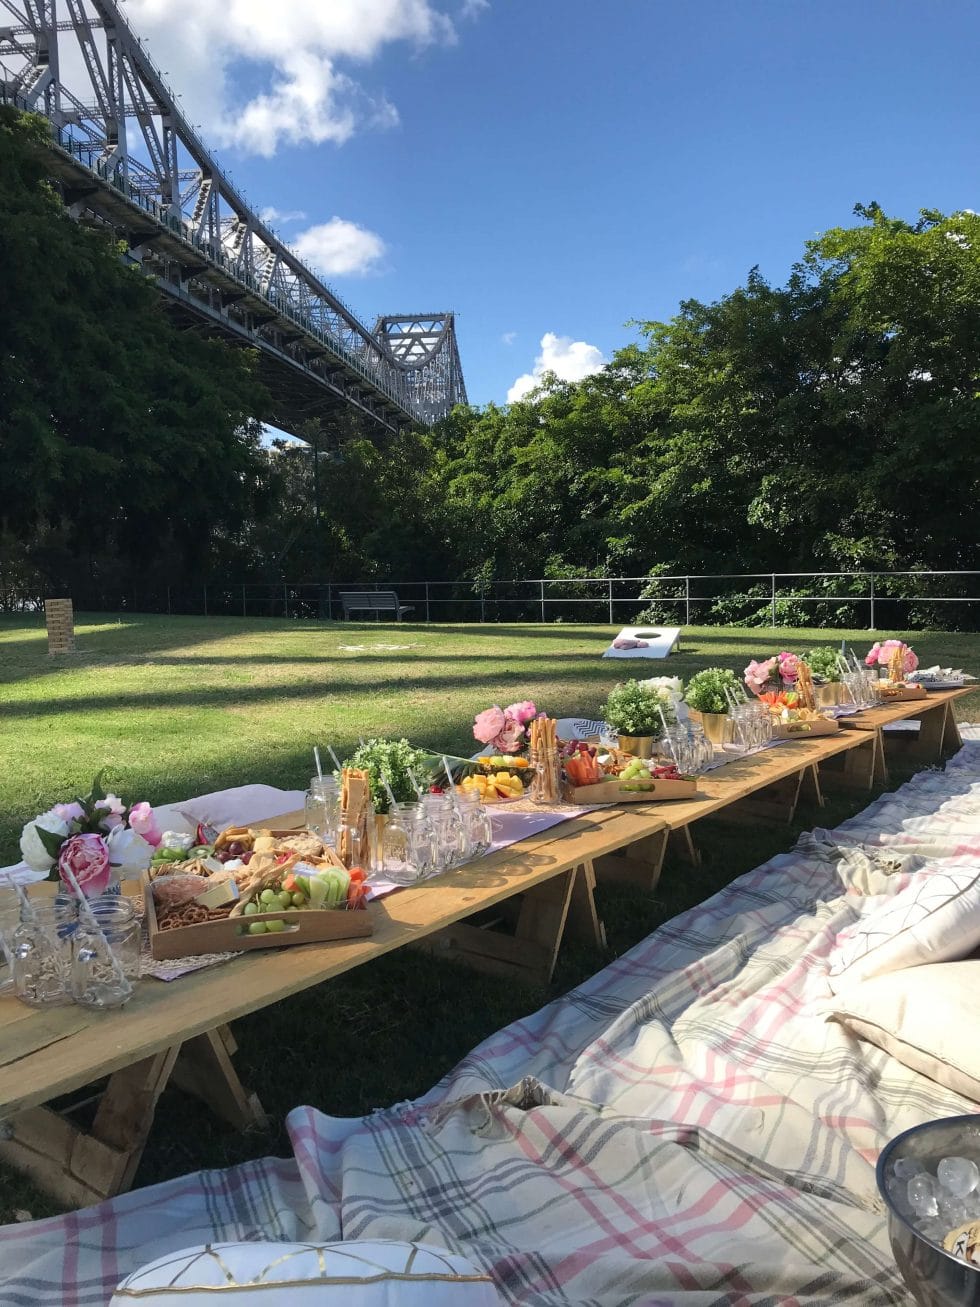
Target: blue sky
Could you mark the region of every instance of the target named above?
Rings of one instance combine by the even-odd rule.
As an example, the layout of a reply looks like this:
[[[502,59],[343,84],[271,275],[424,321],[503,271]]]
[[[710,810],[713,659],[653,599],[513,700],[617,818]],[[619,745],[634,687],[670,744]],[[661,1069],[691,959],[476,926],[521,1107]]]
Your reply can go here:
[[[913,218],[920,207],[977,208],[980,137],[976,77],[980,6],[960,0],[605,0],[228,0],[203,18],[198,0],[130,0],[126,10],[232,174],[257,208],[273,208],[279,233],[325,269],[326,279],[369,325],[377,313],[454,309],[470,401],[502,401],[542,354],[574,376],[635,337],[626,321],[669,317],[683,297],[715,298],[741,282],[754,263],[775,281],[783,278],[806,238],[830,226],[850,223],[854,202],[879,201],[887,211]]]

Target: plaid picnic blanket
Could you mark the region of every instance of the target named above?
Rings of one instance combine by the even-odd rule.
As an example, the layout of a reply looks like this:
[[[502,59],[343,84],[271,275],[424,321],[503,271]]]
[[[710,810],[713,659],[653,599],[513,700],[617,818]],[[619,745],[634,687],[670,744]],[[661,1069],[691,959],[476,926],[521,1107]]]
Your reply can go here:
[[[210,1240],[394,1238],[438,1243],[488,1268],[505,1302],[542,1305],[707,1304],[907,1303],[890,1251],[873,1173],[877,1153],[890,1136],[925,1119],[978,1110],[976,1105],[913,1073],[823,1018],[828,956],[836,935],[876,901],[947,858],[980,857],[980,730],[970,740],[944,772],[926,772],[833,831],[814,832],[794,850],[741,877],[713,898],[673,920],[578,989],[488,1039],[425,1097],[357,1120],[332,1119],[311,1107],[297,1107],[288,1119],[294,1156],[184,1177],[65,1217],[0,1230],[0,1302],[6,1307],[86,1307],[104,1304],[123,1275],[165,1252]]]

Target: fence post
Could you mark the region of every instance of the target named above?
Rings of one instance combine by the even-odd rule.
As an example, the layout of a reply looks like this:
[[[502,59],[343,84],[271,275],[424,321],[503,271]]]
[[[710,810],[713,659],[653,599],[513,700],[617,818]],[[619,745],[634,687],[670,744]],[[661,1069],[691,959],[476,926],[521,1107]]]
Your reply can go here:
[[[771,576],[771,625],[774,629],[777,625],[776,602],[776,577],[774,573]]]
[[[612,578],[608,578],[608,616],[609,624],[613,626],[614,620],[613,587],[613,582]]]
[[[481,617],[480,618],[481,624],[485,623],[486,618],[485,609],[485,592],[481,587],[480,594]]]
[[[203,614],[206,618],[208,616],[207,595],[207,586],[206,583],[203,587],[203,607],[204,611]]]
[[[332,586],[329,582],[326,587],[327,591],[327,610],[326,615],[328,621],[332,620]]]
[[[540,619],[543,624],[546,620],[545,615],[545,584],[544,580],[539,581],[540,591]]]
[[[431,623],[430,608],[430,599],[429,582],[425,581],[425,601],[426,623]]]
[[[870,630],[874,631],[876,629],[875,612],[875,572],[870,574],[869,598],[870,602]]]
[[[243,582],[241,589],[242,589],[242,612],[243,618],[247,616],[246,587]]]
[[[167,587],[167,614],[172,616],[171,603],[171,589],[169,585]]]
[[[685,625],[690,626],[690,575],[685,575]]]
[[[284,617],[288,618],[289,614],[288,605],[288,588],[286,583],[283,583]]]

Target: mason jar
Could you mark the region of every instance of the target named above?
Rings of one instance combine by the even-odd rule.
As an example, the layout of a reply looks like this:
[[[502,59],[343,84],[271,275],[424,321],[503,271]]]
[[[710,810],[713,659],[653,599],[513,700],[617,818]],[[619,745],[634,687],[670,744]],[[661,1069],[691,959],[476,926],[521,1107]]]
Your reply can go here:
[[[24,1003],[38,1007],[63,1005],[71,1002],[71,971],[74,925],[72,905],[62,895],[55,899],[31,899],[28,907],[22,907],[20,923],[12,935],[11,948],[14,995]]]
[[[94,924],[83,915],[76,921],[72,944],[71,994],[76,1004],[95,1009],[107,1009],[121,1006],[132,997],[140,972],[141,935],[139,922],[130,899],[106,896],[90,901]]]

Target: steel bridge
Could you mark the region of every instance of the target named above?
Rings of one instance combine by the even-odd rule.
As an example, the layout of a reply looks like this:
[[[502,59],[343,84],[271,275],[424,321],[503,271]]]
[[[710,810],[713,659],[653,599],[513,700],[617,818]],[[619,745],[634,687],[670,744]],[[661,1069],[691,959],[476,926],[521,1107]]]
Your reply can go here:
[[[74,219],[110,226],[127,244],[130,258],[154,278],[179,322],[258,351],[260,374],[274,399],[270,422],[300,436],[305,423],[354,409],[390,431],[413,422],[431,424],[467,398],[451,312],[379,316],[373,332],[263,222],[224,173],[184,115],[174,95],[113,0],[0,0],[0,99],[46,117],[51,125],[50,170]]]

